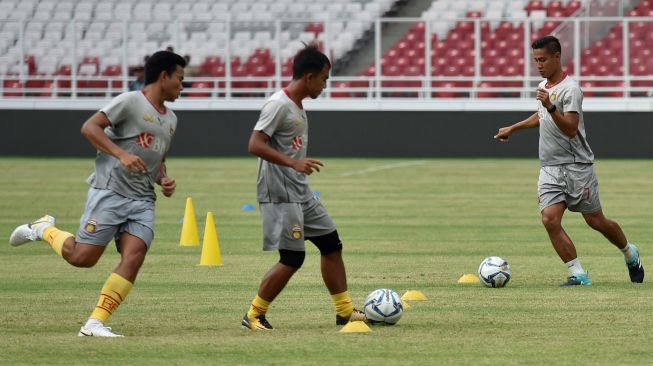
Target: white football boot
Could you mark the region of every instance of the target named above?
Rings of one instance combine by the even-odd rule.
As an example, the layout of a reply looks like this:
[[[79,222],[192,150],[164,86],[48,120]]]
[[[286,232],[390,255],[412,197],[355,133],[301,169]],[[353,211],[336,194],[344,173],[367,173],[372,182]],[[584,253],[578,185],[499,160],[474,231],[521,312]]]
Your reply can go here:
[[[106,327],[101,321],[94,319],[89,319],[86,324],[82,326],[78,334],[78,336],[112,337],[125,337],[120,334],[114,333],[110,327]]]
[[[17,227],[12,233],[9,241],[12,246],[18,246],[27,243],[27,242],[41,240],[45,229],[54,226],[56,222],[55,218],[49,215],[46,215],[29,224],[24,224]]]

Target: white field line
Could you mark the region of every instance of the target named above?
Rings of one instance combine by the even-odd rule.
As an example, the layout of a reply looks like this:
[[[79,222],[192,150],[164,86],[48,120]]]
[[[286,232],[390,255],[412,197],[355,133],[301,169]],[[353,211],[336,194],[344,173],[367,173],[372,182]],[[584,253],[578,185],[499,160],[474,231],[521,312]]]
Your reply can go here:
[[[365,169],[347,172],[340,175],[340,176],[344,177],[357,175],[375,172],[392,169],[401,168],[425,164],[428,161],[421,160],[416,161],[412,161],[396,163],[370,167]]]

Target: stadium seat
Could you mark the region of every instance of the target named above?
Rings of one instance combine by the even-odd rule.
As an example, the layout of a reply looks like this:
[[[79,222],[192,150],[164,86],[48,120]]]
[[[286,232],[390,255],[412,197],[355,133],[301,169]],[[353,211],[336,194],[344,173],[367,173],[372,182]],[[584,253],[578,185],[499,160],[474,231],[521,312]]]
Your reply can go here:
[[[3,87],[4,91],[3,96],[6,97],[20,97],[24,96],[24,84],[18,80],[8,79],[3,82]]]

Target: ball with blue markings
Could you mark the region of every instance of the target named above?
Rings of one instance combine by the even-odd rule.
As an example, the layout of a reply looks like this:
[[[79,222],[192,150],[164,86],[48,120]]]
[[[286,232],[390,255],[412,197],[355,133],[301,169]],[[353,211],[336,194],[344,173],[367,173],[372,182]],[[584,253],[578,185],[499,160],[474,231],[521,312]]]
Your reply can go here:
[[[392,290],[388,289],[377,289],[369,294],[364,305],[364,311],[370,324],[382,324],[393,325],[397,323],[403,314],[403,304],[398,294]]]
[[[499,288],[506,286],[511,277],[511,270],[507,261],[497,256],[491,256],[484,259],[481,263],[478,269],[478,275],[481,282],[488,287]]]

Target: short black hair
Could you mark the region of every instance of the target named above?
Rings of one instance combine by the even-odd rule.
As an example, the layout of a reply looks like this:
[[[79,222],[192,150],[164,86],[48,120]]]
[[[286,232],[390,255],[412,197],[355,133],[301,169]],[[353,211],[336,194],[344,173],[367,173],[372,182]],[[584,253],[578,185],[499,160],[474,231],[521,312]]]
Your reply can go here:
[[[549,35],[538,39],[534,41],[531,45],[532,49],[546,49],[548,53],[553,54],[557,52],[561,53],[561,45],[558,39],[553,36]]]
[[[300,50],[295,56],[293,62],[293,80],[297,80],[308,73],[319,73],[327,64],[330,69],[331,64],[328,58],[318,48],[318,44],[311,44],[309,45],[305,45],[304,49]]]
[[[172,75],[175,71],[177,66],[185,67],[187,63],[185,59],[179,55],[175,53],[167,51],[158,51],[150,56],[147,60],[145,66],[145,85],[151,84],[157,81],[162,71],[165,71],[168,75]]]

